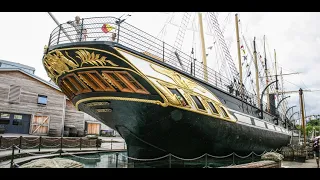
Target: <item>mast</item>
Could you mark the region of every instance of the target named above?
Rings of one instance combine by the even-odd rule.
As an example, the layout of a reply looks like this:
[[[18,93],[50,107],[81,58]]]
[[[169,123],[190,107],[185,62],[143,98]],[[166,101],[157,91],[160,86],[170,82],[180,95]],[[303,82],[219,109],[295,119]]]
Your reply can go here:
[[[255,36],[254,38],[254,42],[253,40],[254,46],[254,53],[253,51],[254,55],[254,62],[255,66],[256,82],[256,88],[257,98],[258,106],[260,103],[260,95],[259,84],[258,69],[257,56],[256,47],[255,40]]]
[[[305,120],[304,108],[303,97],[303,91],[300,87],[299,92],[300,102],[301,118],[303,131],[304,137],[304,143],[303,145],[305,148],[306,144],[306,135]]]
[[[205,45],[204,39],[203,26],[202,19],[202,15],[199,11],[198,15],[199,19],[200,35],[200,37],[202,49],[203,67],[204,65],[204,78],[207,83],[208,81],[207,66],[206,56]]]
[[[284,88],[283,79],[282,66],[280,70],[281,82],[281,91],[282,89],[281,97],[284,98],[284,94],[283,91],[284,93]],[[285,101],[282,105],[282,111],[284,111],[285,107],[284,109],[285,105],[284,107]],[[282,115],[282,120],[283,118],[283,113]]]
[[[239,67],[240,83],[240,94],[241,96],[243,92],[242,91],[243,89],[242,84],[243,86],[242,77],[242,69],[241,60],[240,45],[239,33],[238,22],[238,14],[235,14],[236,31],[237,45],[238,55]]]
[[[265,34],[264,37],[264,49],[265,63],[265,68],[266,82],[266,86],[268,86],[269,82],[268,78],[267,65],[266,53],[265,44]],[[267,110],[269,113],[270,108],[269,99],[269,87],[267,90]]]
[[[278,86],[278,82],[277,67],[276,55],[276,51],[274,48],[274,52],[275,64],[275,71],[276,85],[276,89],[275,87],[276,90],[277,102],[279,102],[279,99],[278,88],[279,90]]]

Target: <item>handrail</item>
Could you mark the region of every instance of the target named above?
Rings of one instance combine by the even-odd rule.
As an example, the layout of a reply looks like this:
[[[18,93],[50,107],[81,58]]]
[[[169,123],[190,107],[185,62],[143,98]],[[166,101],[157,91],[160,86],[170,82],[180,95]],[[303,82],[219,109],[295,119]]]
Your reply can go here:
[[[142,53],[157,60],[159,60],[166,64],[173,66],[190,75],[198,79],[205,81],[204,76],[204,66],[201,62],[193,61],[192,57],[179,50],[155,37],[125,22],[117,23],[119,19],[114,17],[95,17],[93,18],[84,18],[81,20],[82,24],[79,24],[78,29],[66,23],[61,24],[51,32],[48,47],[49,48],[56,45],[70,43],[70,39],[77,42],[82,41],[113,41],[129,48]],[[227,93],[242,99],[248,103],[258,108],[259,105],[255,95],[249,92],[245,88],[243,97],[235,92],[238,91],[234,81],[229,79],[218,72],[208,67],[207,66],[208,80],[209,84]],[[103,32],[101,28],[105,24],[110,25],[113,29],[107,33]],[[181,63],[183,67],[181,67],[175,54],[178,53]],[[116,33],[117,38],[114,41],[112,38],[112,33]],[[61,31],[63,28],[63,31],[68,33],[68,36]],[[86,33],[83,33],[83,29],[86,29]],[[233,90],[233,92],[230,91],[230,86]],[[86,35],[85,38],[80,35]],[[82,31],[78,31],[80,27]]]

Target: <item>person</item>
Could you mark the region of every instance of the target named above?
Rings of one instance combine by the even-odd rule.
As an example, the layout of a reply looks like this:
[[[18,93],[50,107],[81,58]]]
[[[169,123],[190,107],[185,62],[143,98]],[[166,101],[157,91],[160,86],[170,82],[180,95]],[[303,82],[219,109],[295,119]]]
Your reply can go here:
[[[317,166],[319,169],[319,150],[320,152],[319,148],[320,150],[319,146],[319,142],[320,138],[317,138],[314,143],[313,146],[313,150],[315,153]]]
[[[82,22],[79,16],[76,16],[75,19],[75,21],[68,21],[67,23],[71,25],[75,28],[77,34],[76,35],[76,41],[85,41],[87,37],[87,30],[82,23]]]
[[[116,37],[116,33],[113,32],[112,35],[111,40],[114,41],[115,41]]]

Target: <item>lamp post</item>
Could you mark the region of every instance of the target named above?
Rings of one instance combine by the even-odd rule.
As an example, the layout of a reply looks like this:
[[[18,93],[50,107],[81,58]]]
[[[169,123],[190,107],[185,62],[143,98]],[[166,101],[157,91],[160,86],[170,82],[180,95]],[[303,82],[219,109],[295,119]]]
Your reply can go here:
[[[295,107],[296,107],[296,105],[294,106],[290,106],[292,107],[288,108],[284,116],[285,126],[286,129],[287,127],[287,120],[286,116],[290,109],[294,108]],[[290,119],[290,118],[289,117],[289,119]]]
[[[263,96],[266,89],[272,84],[278,81],[279,80],[276,80],[267,85],[263,91],[262,91],[260,103],[261,117],[259,118],[263,119]]]

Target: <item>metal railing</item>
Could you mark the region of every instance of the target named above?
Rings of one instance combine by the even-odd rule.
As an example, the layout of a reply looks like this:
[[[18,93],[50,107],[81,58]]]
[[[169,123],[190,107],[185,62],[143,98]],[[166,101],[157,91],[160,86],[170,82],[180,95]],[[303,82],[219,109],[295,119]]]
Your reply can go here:
[[[198,79],[205,81],[204,76],[204,66],[201,62],[196,61],[190,56],[168,44],[153,36],[125,22],[121,22],[120,19],[113,17],[95,17],[93,18],[83,18],[77,26],[73,26],[69,23],[64,23],[55,28],[50,35],[48,47],[66,43],[91,41],[107,41],[116,42],[126,47],[146,55],[178,69]],[[239,94],[240,87],[236,81],[228,79],[218,72],[206,66],[208,75],[208,83],[213,86],[229,94],[231,94],[240,98],[252,105],[258,107],[259,105],[255,95],[244,89],[242,95]],[[102,30],[102,26],[106,24],[112,28],[106,33]],[[115,33],[117,37],[112,38],[113,33]]]
[[[264,154],[268,152],[268,151],[265,151],[261,154],[257,154],[253,151],[246,156],[241,156],[233,152],[233,153],[223,156],[216,156],[206,153],[198,157],[190,159],[183,158],[170,153],[163,156],[150,159],[141,159],[130,157],[116,151],[111,160],[115,162],[115,168],[124,167],[128,168],[133,167],[149,167],[172,168],[176,167],[181,168],[181,167],[188,168],[188,167],[195,168],[210,168],[225,167],[261,161]],[[15,162],[17,154],[16,155],[15,150],[20,150],[24,153],[30,156],[38,156],[60,154],[60,157],[65,156],[69,156],[73,159],[80,162],[84,164],[86,160],[87,162],[89,159],[92,165],[93,161],[100,161],[102,157],[86,157],[82,155],[76,155],[72,152],[67,151],[62,149],[44,154],[38,154],[34,152],[28,152],[13,144],[13,145],[7,149],[13,152],[12,153],[9,161],[5,163],[0,163],[0,168],[7,167],[10,163],[10,168],[19,168],[19,165]],[[281,149],[270,150],[269,152],[273,152],[282,153]],[[96,153],[99,154],[99,152]]]

